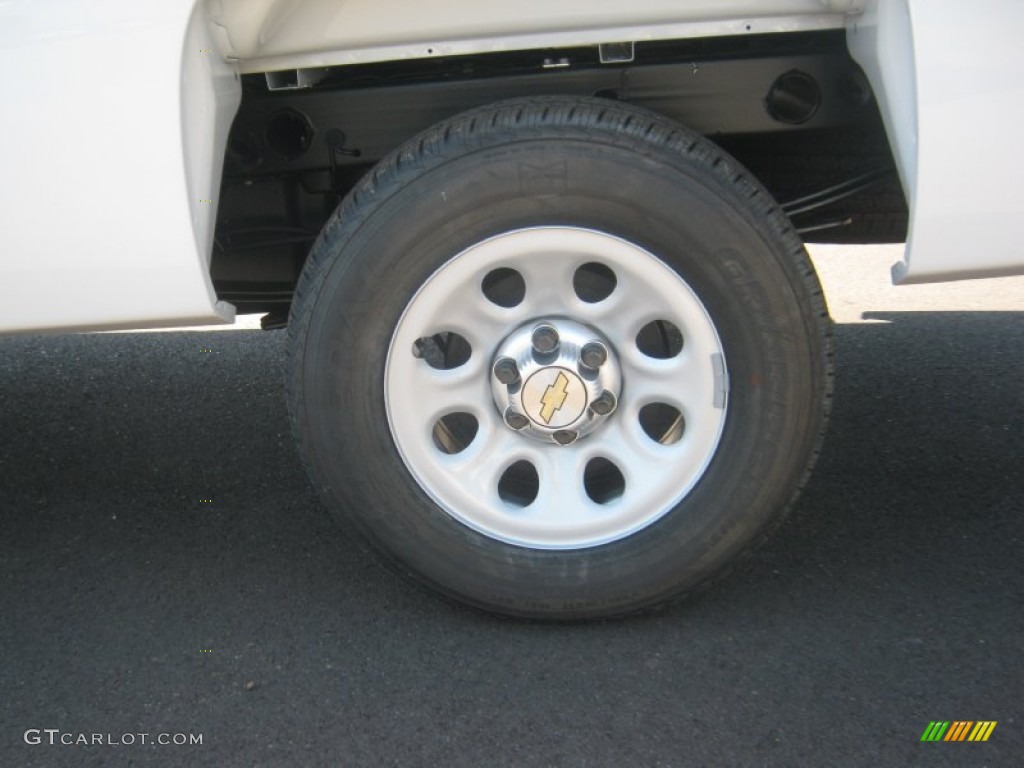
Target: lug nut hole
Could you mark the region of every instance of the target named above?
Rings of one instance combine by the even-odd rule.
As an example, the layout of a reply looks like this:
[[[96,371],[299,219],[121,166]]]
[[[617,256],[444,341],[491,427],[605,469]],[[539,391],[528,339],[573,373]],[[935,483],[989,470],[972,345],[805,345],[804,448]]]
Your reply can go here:
[[[504,357],[496,361],[493,367],[493,374],[498,381],[502,383],[510,386],[514,384],[519,380],[520,376],[516,363],[512,358]]]
[[[511,428],[518,431],[525,428],[529,423],[528,417],[508,407],[504,415],[505,423]]]
[[[536,352],[542,355],[550,354],[556,351],[559,345],[559,336],[557,330],[552,326],[547,324],[543,324],[538,326],[533,332],[532,337],[532,343]]]
[[[604,345],[599,342],[589,342],[583,346],[580,355],[580,362],[586,367],[595,370],[601,367],[607,360],[608,356],[608,352]]]
[[[560,430],[555,432],[553,436],[555,441],[560,445],[568,445],[574,442],[578,437],[577,433],[570,430]]]
[[[592,402],[590,407],[593,412],[599,416],[604,416],[608,415],[615,409],[617,402],[615,395],[608,391],[603,391],[601,395]]]

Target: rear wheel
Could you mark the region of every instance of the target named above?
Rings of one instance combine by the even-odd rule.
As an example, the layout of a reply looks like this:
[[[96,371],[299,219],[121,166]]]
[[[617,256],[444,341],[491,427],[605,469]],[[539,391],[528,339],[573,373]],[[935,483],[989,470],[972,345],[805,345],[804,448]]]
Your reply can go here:
[[[351,193],[319,238],[297,290],[291,325],[289,401],[300,450],[330,509],[352,516],[372,542],[404,572],[470,604],[509,614],[556,618],[621,614],[662,601],[706,579],[776,521],[803,480],[822,432],[828,395],[829,333],[823,299],[802,245],[763,189],[711,143],[649,112],[596,100],[543,98],[504,103],[457,116],[396,151]]]

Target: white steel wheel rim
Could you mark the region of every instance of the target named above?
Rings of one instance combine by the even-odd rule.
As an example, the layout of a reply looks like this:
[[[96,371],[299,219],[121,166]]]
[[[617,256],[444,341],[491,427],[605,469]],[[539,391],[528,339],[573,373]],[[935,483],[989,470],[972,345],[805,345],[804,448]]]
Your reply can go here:
[[[631,535],[654,523],[677,505],[701,479],[717,449],[725,423],[728,382],[724,353],[715,327],[698,296],[678,274],[645,249],[609,234],[576,227],[540,227],[513,231],[482,241],[452,258],[423,284],[401,316],[389,346],[385,374],[385,401],[389,429],[405,465],[424,492],[452,517],[487,537],[536,550],[596,547]],[[493,357],[504,340],[541,319],[562,318],[597,330],[611,343],[623,379],[616,410],[593,431],[570,445],[545,444],[510,429],[492,394]],[[416,354],[417,340],[442,333],[459,334],[469,345],[468,359],[460,365],[442,370]],[[682,351],[663,359],[642,352],[636,337],[647,325],[658,321],[674,325],[682,334]],[[584,301],[574,289],[574,275],[586,264],[601,264],[615,274],[615,288],[601,301]],[[497,269],[515,270],[526,287],[521,301],[513,307],[500,306],[484,295],[484,278]],[[449,453],[434,440],[438,422],[456,413],[476,421],[476,434],[459,452]],[[536,494],[531,503],[508,499],[498,486],[523,461],[534,468]],[[647,407],[679,413],[684,429],[674,442],[656,440],[645,431]],[[608,498],[596,497],[587,481],[596,459],[611,463],[621,474],[621,492]]]

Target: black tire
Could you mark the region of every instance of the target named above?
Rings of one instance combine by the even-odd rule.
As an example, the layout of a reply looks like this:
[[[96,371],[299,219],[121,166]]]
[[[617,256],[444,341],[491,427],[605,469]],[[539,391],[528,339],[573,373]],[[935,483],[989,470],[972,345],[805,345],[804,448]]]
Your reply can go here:
[[[518,616],[566,619],[620,615],[658,604],[701,583],[775,526],[804,482],[822,439],[831,389],[831,330],[821,290],[801,241],[769,195],[742,167],[707,140],[651,112],[605,100],[542,97],[502,103],[458,115],[415,138],[386,158],[350,193],[322,231],[297,286],[289,327],[288,399],[295,437],[313,482],[332,512],[348,516],[399,571],[452,597],[487,610]],[[468,528],[430,499],[407,468],[389,431],[384,392],[385,363],[392,334],[408,302],[431,275],[460,251],[502,232],[540,225],[567,225],[604,231],[645,248],[677,272],[699,296],[718,331],[730,371],[729,407],[717,451],[700,480],[675,507],[642,530],[602,546],[564,550],[537,549],[505,543]],[[522,169],[551,169],[524,183]]]

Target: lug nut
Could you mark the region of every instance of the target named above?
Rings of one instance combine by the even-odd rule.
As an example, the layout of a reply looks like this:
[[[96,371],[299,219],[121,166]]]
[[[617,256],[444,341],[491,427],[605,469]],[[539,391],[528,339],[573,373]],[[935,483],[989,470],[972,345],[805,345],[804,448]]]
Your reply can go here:
[[[529,422],[528,418],[524,415],[515,411],[511,407],[505,410],[504,419],[507,425],[514,430],[520,430],[526,427]]]
[[[559,445],[567,445],[573,442],[577,439],[577,433],[570,430],[560,430],[555,432],[553,437]]]
[[[533,332],[532,341],[534,349],[541,354],[549,354],[555,351],[559,344],[559,336],[557,330],[552,326],[548,324],[537,325]]]
[[[610,414],[616,407],[616,398],[612,393],[606,390],[602,392],[600,396],[591,403],[591,409],[596,415],[603,416]]]
[[[510,385],[517,381],[520,376],[516,363],[511,357],[502,357],[496,361],[493,367],[493,373],[497,380],[503,384]]]
[[[607,350],[603,344],[597,341],[592,341],[585,344],[582,349],[580,355],[580,361],[583,366],[595,370],[599,368],[607,361],[608,355]]]

